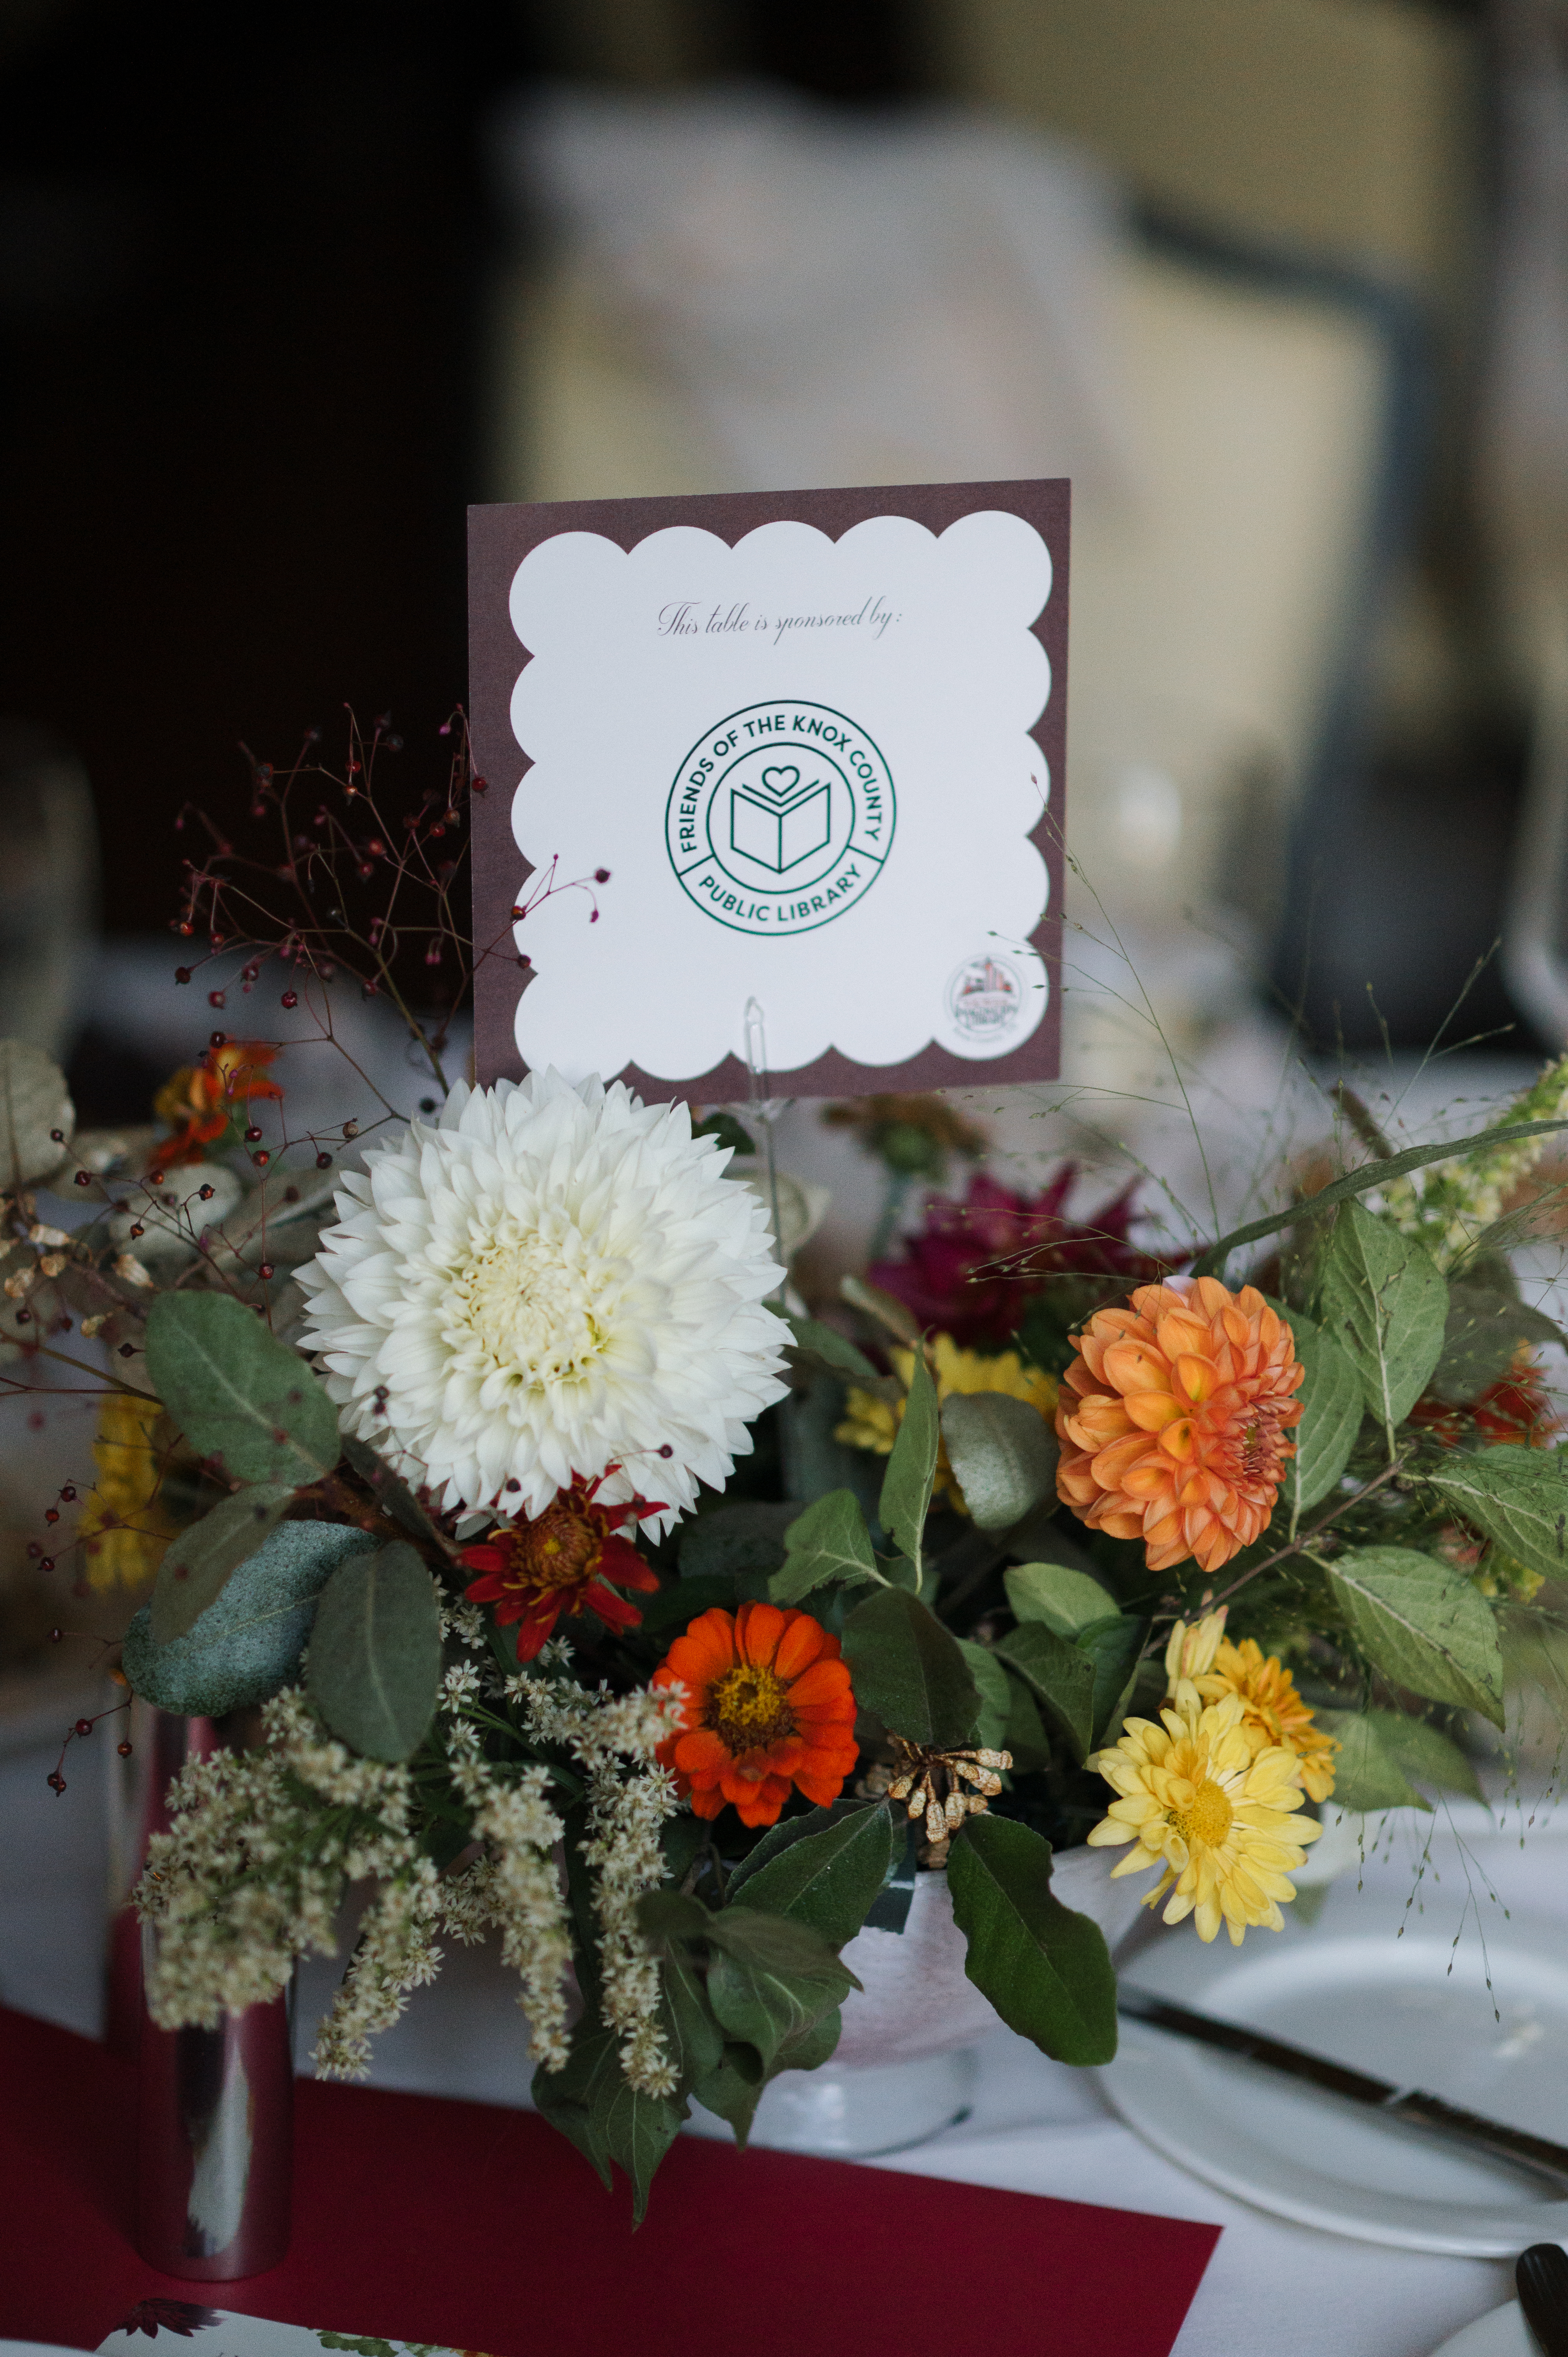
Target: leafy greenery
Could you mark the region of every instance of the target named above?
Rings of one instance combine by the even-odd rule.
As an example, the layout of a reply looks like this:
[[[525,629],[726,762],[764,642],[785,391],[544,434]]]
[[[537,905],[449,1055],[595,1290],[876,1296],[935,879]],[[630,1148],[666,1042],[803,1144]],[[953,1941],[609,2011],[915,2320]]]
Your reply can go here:
[[[232,1572],[259,1548],[274,1529],[296,1493],[287,1483],[263,1483],[248,1486],[218,1501],[208,1512],[177,1536],[162,1559],[150,1604],[150,1630],[155,1641],[163,1645],[185,1635],[222,1590]]]
[[[968,1817],[953,1842],[948,1868],[954,1916],[967,1941],[966,1973],[1010,2027],[1056,2061],[1092,2066],[1113,2060],[1117,2046],[1116,1983],[1104,1937],[1093,1921],[1062,1906],[1050,1890],[1050,1846],[1026,1826],[987,1814]]]
[[[368,1758],[390,1761],[409,1760],[427,1734],[435,1711],[441,1665],[439,1614],[430,1574],[413,1548],[399,1541],[341,1565],[322,1591],[311,1643],[306,1681],[308,1691],[335,1734]]]
[[[1421,1468],[1421,1480],[1443,1500],[1515,1559],[1551,1577],[1562,1578],[1568,1565],[1568,1457],[1560,1451],[1505,1445],[1471,1452],[1455,1450]]]
[[[1003,1531],[1018,1523],[1045,1500],[1054,1500],[1058,1446],[1032,1403],[999,1393],[951,1394],[940,1410],[940,1426],[950,1463],[975,1526],[983,1532]]]
[[[855,1608],[844,1622],[843,1642],[858,1701],[889,1729],[919,1745],[947,1748],[970,1743],[980,1715],[980,1693],[957,1640],[918,1598],[901,1589],[879,1589]]]
[[[768,1593],[775,1604],[798,1605],[806,1595],[830,1580],[875,1579],[879,1575],[870,1538],[857,1501],[849,1490],[837,1490],[818,1500],[790,1523],[785,1534],[786,1558],[783,1567],[771,1577]]]
[[[1369,1662],[1396,1685],[1430,1699],[1477,1709],[1498,1726],[1502,1724],[1501,1660],[1495,1617],[1471,1581],[1452,1566],[1407,1548],[1376,1545],[1351,1550],[1330,1565],[1327,1577],[1351,1632]]]
[[[906,1409],[889,1458],[882,1489],[879,1510],[882,1524],[917,1572],[920,1568],[922,1535],[930,1501],[940,1441],[936,1388],[922,1350],[915,1350]]]
[[[295,1677],[326,1586],[340,1568],[376,1551],[374,1539],[343,1523],[285,1522],[233,1570],[188,1631],[162,1643],[154,1633],[152,1606],[144,1606],[132,1620],[124,1641],[124,1669],[133,1689],[156,1706],[179,1716],[218,1716],[266,1699]]]
[[[1444,1347],[1448,1296],[1442,1277],[1423,1246],[1351,1201],[1339,1211],[1324,1266],[1321,1295],[1325,1331],[1342,1347],[1359,1382],[1367,1406],[1391,1437],[1424,1389]]]
[[[336,1408],[297,1351],[276,1339],[248,1306],[230,1296],[208,1292],[160,1293],[147,1318],[145,1351],[148,1375],[163,1405],[199,1457],[216,1462],[231,1479],[249,1483],[309,1484],[333,1469],[341,1456]]]

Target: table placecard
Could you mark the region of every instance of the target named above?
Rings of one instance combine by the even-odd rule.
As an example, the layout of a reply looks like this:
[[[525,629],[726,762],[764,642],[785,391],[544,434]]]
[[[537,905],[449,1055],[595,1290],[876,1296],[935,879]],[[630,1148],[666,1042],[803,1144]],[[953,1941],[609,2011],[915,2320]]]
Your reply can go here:
[[[622,1078],[648,1100],[737,1101],[766,1080],[782,1094],[817,1096],[1053,1079],[1058,1060],[1069,485],[1053,480],[486,506],[470,510],[470,715],[478,774],[474,825],[478,1076],[482,1083],[553,1064],[570,1077]]]

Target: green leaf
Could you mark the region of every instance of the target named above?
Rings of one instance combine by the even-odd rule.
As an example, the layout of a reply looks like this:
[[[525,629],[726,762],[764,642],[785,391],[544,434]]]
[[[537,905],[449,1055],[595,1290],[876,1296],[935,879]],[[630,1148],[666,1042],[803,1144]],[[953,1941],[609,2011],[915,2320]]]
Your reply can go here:
[[[881,1380],[875,1368],[854,1344],[830,1326],[808,1317],[789,1316],[788,1319],[798,1350],[830,1372],[862,1386],[878,1384]]]
[[[575,2029],[568,2061],[560,2072],[535,2072],[532,2088],[533,2103],[542,2115],[583,2151],[607,2188],[612,2184],[611,2163],[620,2167],[633,2181],[635,2225],[642,2222],[653,2175],[680,2128],[685,2109],[671,2099],[641,2095],[628,2084],[620,2065],[617,2037],[589,2013]]]
[[[858,1932],[885,1881],[893,1858],[892,1813],[886,1803],[873,1803],[854,1810],[799,1839],[747,1875],[740,1884],[746,1906],[804,1923],[832,1949],[840,1948]],[[736,1878],[731,1879],[732,1902],[736,1891]]]
[[[1062,1637],[1073,1637],[1116,1609],[1116,1600],[1097,1579],[1058,1563],[1032,1563],[1010,1567],[1004,1575],[1004,1587],[1010,1609],[1020,1622],[1040,1622]]]
[[[684,1629],[696,1618],[712,1608],[733,1609],[737,1600],[734,1582],[721,1577],[675,1580],[656,1594],[637,1598],[641,1620],[636,1631],[628,1632],[663,1642],[669,1631]]]
[[[212,1293],[164,1293],[153,1304],[146,1325],[145,1362],[154,1389],[198,1456],[218,1460],[231,1477],[246,1483],[279,1481],[303,1487],[333,1469],[341,1453],[336,1409],[317,1379],[297,1352],[274,1338],[254,1312],[230,1296]]]
[[[441,1673],[440,1617],[431,1574],[411,1545],[396,1541],[366,1559],[346,1562],[333,1576],[320,1597],[309,1653],[306,1688],[335,1734],[363,1756],[387,1761],[404,1761],[419,1748],[435,1717]]]
[[[1339,1712],[1320,1709],[1314,1715],[1322,1729],[1338,1738],[1341,1748],[1334,1759],[1335,1790],[1327,1807],[1371,1814],[1400,1806],[1429,1811],[1431,1805],[1409,1781],[1392,1735],[1398,1715],[1385,1711]]]
[[[1568,1121],[1555,1119],[1510,1124],[1436,1146],[1412,1147],[1393,1157],[1358,1168],[1315,1194],[1229,1232],[1199,1255],[1189,1271],[1193,1276],[1219,1274],[1231,1253],[1244,1244],[1273,1235],[1410,1172],[1445,1160],[1461,1158],[1477,1146],[1490,1150],[1529,1137],[1554,1134],[1568,1128]]]
[[[917,1744],[947,1748],[968,1744],[980,1714],[980,1693],[958,1641],[918,1598],[902,1589],[883,1588],[861,1602],[845,1620],[842,1640],[857,1703],[878,1717],[888,1732]]]
[[[69,1156],[77,1118],[62,1071],[38,1046],[15,1039],[0,1039],[0,1190],[7,1193],[34,1184],[54,1173]]]
[[[1370,1412],[1390,1429],[1403,1420],[1425,1387],[1442,1348],[1447,1311],[1447,1287],[1424,1247],[1352,1202],[1339,1212],[1325,1261],[1322,1291],[1323,1326],[1348,1355]]]
[[[772,1574],[785,1562],[785,1534],[802,1511],[798,1503],[746,1501],[702,1514],[682,1534],[678,1564],[682,1578],[725,1577],[738,1583]]]
[[[917,1567],[920,1566],[922,1535],[937,1464],[940,1440],[936,1389],[921,1347],[914,1350],[907,1406],[892,1448],[880,1495],[879,1519],[899,1549]]]
[[[704,1980],[689,1954],[678,1946],[668,1950],[660,1962],[667,2040],[671,2063],[679,2073],[679,2094],[687,2094],[722,2063],[725,2041],[707,2003]]]
[[[1449,1309],[1441,1352],[1429,1386],[1434,1396],[1453,1405],[1467,1404],[1509,1373],[1520,1349],[1530,1344],[1561,1342],[1566,1338],[1552,1318],[1520,1300],[1515,1291],[1487,1272],[1479,1270],[1450,1279]]]
[[[1054,1435],[1031,1403],[998,1392],[951,1394],[940,1408],[940,1428],[951,1465],[976,1529],[991,1533],[1013,1527],[1045,1500],[1055,1498],[1058,1448]]]
[[[1091,1919],[1063,1907],[1050,1891],[1051,1849],[1042,1837],[1022,1824],[986,1813],[967,1818],[950,1846],[948,1871],[955,1920],[967,1939],[966,1974],[1011,2028],[1056,2061],[1080,2065],[1101,2065],[1113,2059],[1117,2045],[1116,1982],[1105,1940]]]
[[[1096,1663],[1077,1641],[1062,1638],[1041,1622],[1025,1623],[996,1642],[995,1650],[1008,1665],[1020,1674],[1067,1734],[1080,1762],[1093,1747]]]
[[[1364,1412],[1362,1390],[1355,1367],[1337,1341],[1302,1313],[1271,1298],[1270,1305],[1293,1330],[1296,1355],[1305,1370],[1305,1380],[1297,1396],[1303,1405],[1302,1421],[1288,1434],[1296,1449],[1285,1470],[1281,1500],[1294,1518],[1326,1496],[1338,1481],[1356,1442]]]
[[[349,1524],[285,1522],[235,1570],[187,1632],[163,1644],[153,1634],[150,1605],[144,1605],[132,1620],[124,1641],[123,1667],[133,1690],[160,1708],[180,1717],[217,1716],[268,1698],[294,1677],[316,1618],[318,1598],[330,1577],[352,1557],[373,1555],[375,1541]]]
[[[234,1569],[253,1554],[279,1523],[296,1492],[287,1484],[255,1484],[220,1501],[200,1519],[179,1533],[162,1558],[150,1603],[150,1630],[155,1640],[162,1645],[186,1634],[220,1592]]]
[[[642,1894],[635,1903],[639,1925],[646,1937],[660,1943],[707,1939],[712,1911],[697,1898],[664,1884]]]
[[[981,1711],[973,1739],[983,1749],[999,1749],[1005,1747],[1012,1695],[1004,1665],[989,1647],[972,1640],[959,1639],[959,1644],[981,1695]]]
[[[791,1606],[826,1581],[875,1579],[877,1576],[876,1562],[863,1513],[852,1491],[841,1488],[816,1501],[790,1523],[785,1534],[786,1556],[783,1567],[769,1580],[768,1592],[774,1604]]]
[[[1317,1709],[1317,1725],[1338,1740],[1341,1748],[1335,1759],[1335,1791],[1327,1805],[1369,1813],[1403,1805],[1429,1811],[1430,1803],[1415,1787],[1417,1781],[1441,1791],[1460,1791],[1478,1800],[1484,1797],[1472,1762],[1435,1726],[1402,1713],[1376,1709],[1352,1713]]]
[[[1093,1663],[1092,1712],[1092,1746],[1101,1746],[1120,1724],[1135,1682],[1141,1652],[1150,1625],[1146,1620],[1114,1613],[1079,1632],[1076,1641]]]
[[[1568,1564],[1568,1458],[1563,1452],[1506,1444],[1473,1452],[1448,1450],[1435,1466],[1421,1465],[1418,1478],[1507,1553],[1546,1577],[1562,1577]]]
[[[1005,1744],[1013,1756],[1015,1772],[1022,1773],[1051,1767],[1053,1760],[1052,1740],[1042,1720],[1032,1686],[1017,1674],[1007,1674],[1009,1705]]]
[[[787,2045],[812,2027],[860,1984],[814,1932],[795,1921],[736,1905],[711,1918],[709,1942],[714,1951],[708,1969],[707,1992],[712,2011],[726,2037],[754,2046],[767,2069]]]
[[[1496,1621],[1484,1598],[1462,1571],[1404,1547],[1382,1546],[1355,1549],[1326,1566],[1332,1590],[1363,1653],[1391,1683],[1427,1698],[1477,1709],[1499,1727],[1503,1724],[1501,1664]]]
[[[752,2045],[740,2040],[725,2042],[719,2065],[693,2088],[693,2099],[706,2109],[730,2123],[738,2147],[744,2150],[767,2077],[761,2058]]]

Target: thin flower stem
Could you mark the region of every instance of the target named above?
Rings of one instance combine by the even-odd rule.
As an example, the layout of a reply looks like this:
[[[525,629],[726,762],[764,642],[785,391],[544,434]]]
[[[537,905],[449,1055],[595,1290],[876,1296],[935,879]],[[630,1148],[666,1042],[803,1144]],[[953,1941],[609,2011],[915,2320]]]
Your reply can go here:
[[[1398,1473],[1407,1459],[1402,1453],[1353,1495],[1345,1499],[1303,1534],[1246,1571],[1226,1589],[1212,1598],[1205,1609],[1216,1609],[1258,1576],[1292,1556],[1301,1554],[1320,1564],[1322,1559],[1313,1555],[1308,1543],[1336,1522],[1343,1514],[1362,1502]]]

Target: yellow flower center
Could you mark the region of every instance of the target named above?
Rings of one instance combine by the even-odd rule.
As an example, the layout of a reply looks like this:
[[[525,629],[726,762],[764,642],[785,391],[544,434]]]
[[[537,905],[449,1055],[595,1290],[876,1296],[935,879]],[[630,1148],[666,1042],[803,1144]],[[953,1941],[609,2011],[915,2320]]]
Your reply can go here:
[[[717,1680],[709,1692],[709,1723],[731,1752],[737,1755],[778,1742],[797,1731],[785,1684],[769,1667],[742,1663]]]
[[[1219,1847],[1230,1831],[1234,1813],[1230,1801],[1220,1785],[1209,1778],[1197,1786],[1192,1803],[1187,1810],[1172,1812],[1171,1822],[1175,1829],[1189,1846],[1195,1842],[1209,1847]]]
[[[611,1313],[612,1271],[589,1261],[577,1236],[554,1240],[515,1231],[490,1236],[451,1273],[446,1308],[446,1341],[477,1372],[499,1371],[513,1381],[551,1385],[582,1377],[604,1353]]]

